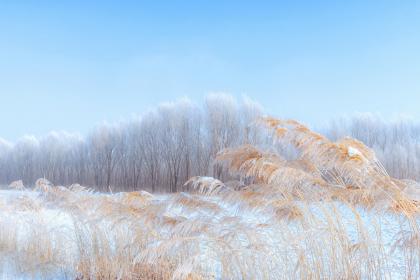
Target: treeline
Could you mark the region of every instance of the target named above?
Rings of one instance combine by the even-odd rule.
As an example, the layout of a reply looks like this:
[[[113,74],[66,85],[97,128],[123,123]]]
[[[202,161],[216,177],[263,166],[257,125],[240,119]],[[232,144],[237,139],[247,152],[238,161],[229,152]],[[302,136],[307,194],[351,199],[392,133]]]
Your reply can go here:
[[[401,179],[409,178],[420,182],[420,125],[417,121],[406,119],[400,119],[392,121],[386,120],[377,115],[366,113],[334,121],[325,129],[324,133],[333,140],[348,136],[361,140],[368,146],[374,149],[378,158],[391,176]]]
[[[176,192],[191,176],[204,175],[219,177],[223,176],[221,167],[214,166],[212,160],[217,152],[224,148],[257,141],[258,133],[249,124],[263,113],[261,106],[246,98],[239,101],[230,96],[220,94],[207,96],[203,105],[198,105],[186,99],[161,105],[138,118],[116,124],[103,124],[98,126],[85,138],[63,132],[53,132],[41,138],[24,137],[12,145],[0,140],[0,183],[7,184],[14,180],[22,179],[27,186],[33,184],[37,178],[44,177],[56,184],[68,185],[74,183],[78,183],[104,191],[148,189],[153,192]]]
[[[139,117],[119,123],[98,125],[87,137],[60,132],[53,132],[39,139],[31,136],[24,137],[12,145],[0,139],[0,184],[7,184],[12,181],[22,179],[25,185],[31,185],[40,177],[46,178],[56,184],[67,185],[78,183],[104,191],[113,191],[145,189],[154,192],[177,192],[191,176],[206,175],[226,180],[228,175],[224,173],[222,167],[213,164],[214,156],[222,149],[248,143],[264,148],[273,147],[271,140],[254,121],[263,114],[263,109],[259,104],[248,99],[238,101],[229,95],[208,95],[203,104],[198,105],[186,99],[161,105]],[[398,178],[407,178],[420,181],[420,123],[408,120],[386,121],[372,114],[363,114],[334,121],[320,131],[333,140],[348,136],[358,139],[374,149],[377,155],[391,176]],[[279,145],[274,146],[286,157],[296,157],[294,149]]]

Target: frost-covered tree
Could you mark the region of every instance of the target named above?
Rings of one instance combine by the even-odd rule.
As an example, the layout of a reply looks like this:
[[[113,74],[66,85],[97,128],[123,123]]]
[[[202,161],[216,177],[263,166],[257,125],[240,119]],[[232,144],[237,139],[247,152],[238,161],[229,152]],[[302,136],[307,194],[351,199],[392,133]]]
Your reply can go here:
[[[93,187],[103,191],[148,189],[154,192],[176,192],[191,176],[204,175],[222,176],[221,169],[213,164],[214,157],[221,149],[247,142],[256,142],[259,134],[250,125],[263,111],[261,106],[246,97],[240,102],[226,94],[212,94],[206,98],[204,106],[200,106],[185,98],[175,102],[163,104],[158,107],[130,120],[114,124],[105,123],[98,126],[84,138],[80,136],[61,132],[53,132],[41,138],[25,137],[12,146],[4,141],[0,142],[0,183],[7,184],[14,180],[23,179],[26,185],[31,184],[39,177],[47,178],[56,184],[67,184],[78,183]]]
[[[41,137],[25,136],[12,144],[0,139],[0,183],[5,184],[22,179],[25,185],[33,184],[37,178],[44,177],[56,184],[67,184],[78,183],[96,188],[103,191],[147,189],[154,192],[170,192],[179,191],[186,180],[196,175],[208,175],[226,180],[228,175],[224,173],[220,165],[214,163],[213,159],[220,150],[245,143],[278,149],[285,158],[296,157],[294,149],[279,143],[275,147],[270,139],[259,127],[257,120],[263,113],[263,108],[257,103],[246,98],[240,102],[231,96],[223,94],[212,94],[206,97],[203,107],[185,99],[160,105],[142,115],[120,123],[99,125],[85,137],[63,132],[53,132]],[[348,136],[356,138],[371,146],[387,170],[393,177],[420,180],[420,124],[411,120],[401,119],[394,121],[387,121],[373,114],[360,114],[349,118],[343,118],[335,121],[321,131],[334,140]]]

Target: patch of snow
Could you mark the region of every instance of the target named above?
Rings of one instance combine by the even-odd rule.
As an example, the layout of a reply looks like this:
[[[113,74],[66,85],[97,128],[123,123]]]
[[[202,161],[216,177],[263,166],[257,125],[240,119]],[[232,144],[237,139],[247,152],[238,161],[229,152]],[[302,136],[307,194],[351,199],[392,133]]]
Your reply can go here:
[[[363,157],[363,155],[359,150],[355,148],[350,146],[349,148],[348,146],[347,152],[349,157]]]

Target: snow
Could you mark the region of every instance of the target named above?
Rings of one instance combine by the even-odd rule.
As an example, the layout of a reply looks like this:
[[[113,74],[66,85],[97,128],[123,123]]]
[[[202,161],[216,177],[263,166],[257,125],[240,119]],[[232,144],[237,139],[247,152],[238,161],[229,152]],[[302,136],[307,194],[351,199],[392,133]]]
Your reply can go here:
[[[404,217],[389,213],[384,214],[373,210],[357,209],[358,215],[348,206],[341,203],[314,203],[310,205],[296,204],[319,221],[314,227],[297,221],[279,220],[271,210],[247,206],[241,202],[229,202],[218,196],[201,196],[184,193],[172,195],[153,195],[141,192],[150,200],[150,206],[162,210],[161,216],[176,219],[180,222],[176,226],[147,225],[161,238],[149,243],[146,251],[138,251],[138,259],[150,258],[152,252],[163,246],[168,246],[165,242],[175,235],[188,236],[194,239],[198,247],[194,247],[179,245],[175,251],[168,251],[175,256],[180,249],[191,248],[191,259],[185,260],[177,270],[180,275],[186,271],[199,268],[218,279],[223,278],[223,270],[219,253],[225,249],[216,241],[224,237],[232,251],[232,268],[239,264],[260,268],[250,272],[249,278],[264,279],[263,271],[270,271],[275,275],[293,273],[294,264],[299,258],[294,248],[306,243],[315,244],[323,249],[323,255],[318,256],[328,261],[332,256],[329,248],[332,244],[330,228],[339,227],[331,224],[331,212],[342,217],[341,222],[344,229],[343,242],[355,246],[366,238],[374,240],[377,236],[381,237],[389,268],[389,274],[380,276],[386,279],[406,279],[404,251],[394,248],[395,241],[403,230],[410,231],[410,225]],[[18,246],[14,251],[6,250],[0,245],[0,279],[62,279],[75,278],[74,268],[79,256],[76,232],[77,218],[69,208],[61,205],[59,201],[52,201],[46,196],[37,191],[0,190],[0,241],[16,238]],[[30,275],[21,268],[25,263],[22,253],[35,236],[42,236],[54,241],[51,250],[60,253],[56,257],[58,263],[45,267],[31,267]],[[121,221],[118,228],[104,218],[95,224],[109,236],[111,242],[118,242],[111,237],[117,235],[119,231],[127,233],[127,245],[133,236],[132,226]],[[104,199],[121,199],[122,194],[108,195],[83,193],[83,196],[99,200]],[[201,205],[189,207],[178,202],[182,199],[189,199]],[[91,208],[83,210],[88,214],[80,220],[88,219],[90,215],[95,215],[96,208],[91,204]],[[378,253],[381,249],[373,241],[368,254]],[[307,248],[307,254],[314,254],[313,248]],[[361,236],[360,227],[366,231],[366,236]],[[146,220],[138,219],[139,227]],[[116,250],[116,244],[109,245]]]
[[[359,150],[355,148],[350,146],[349,148],[348,146],[348,156],[351,157],[363,157],[363,155]]]

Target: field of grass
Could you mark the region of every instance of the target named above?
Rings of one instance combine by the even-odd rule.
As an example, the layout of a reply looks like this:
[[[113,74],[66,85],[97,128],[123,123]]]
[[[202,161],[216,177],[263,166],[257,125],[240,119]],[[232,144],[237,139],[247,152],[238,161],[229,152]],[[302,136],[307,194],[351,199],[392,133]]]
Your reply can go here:
[[[26,189],[17,181],[9,189],[0,191],[0,273],[4,279],[240,279],[420,279],[420,208],[419,185],[412,181],[395,179],[389,176],[372,151],[360,142],[349,138],[332,142],[297,122],[265,118],[260,123],[270,131],[275,142],[294,146],[299,153],[295,159],[287,160],[273,151],[267,152],[248,145],[221,151],[215,160],[240,181],[223,182],[209,177],[195,177],[186,182],[184,192],[169,194],[151,194],[143,191],[108,194],[95,192],[78,185],[67,187],[54,186],[45,179],[38,180],[34,189]]]

